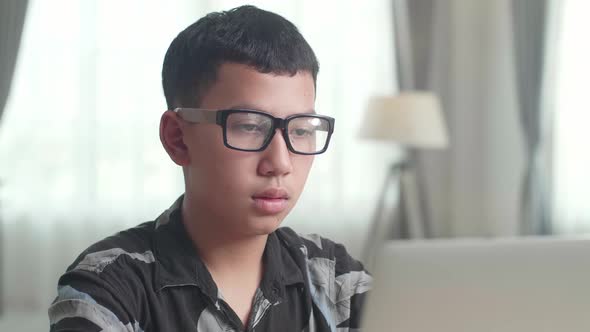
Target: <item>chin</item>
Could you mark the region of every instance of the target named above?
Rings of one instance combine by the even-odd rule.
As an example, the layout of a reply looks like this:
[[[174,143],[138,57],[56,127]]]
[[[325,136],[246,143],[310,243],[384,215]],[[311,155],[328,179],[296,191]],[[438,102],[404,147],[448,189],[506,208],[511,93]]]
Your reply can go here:
[[[285,216],[281,215],[269,215],[265,216],[259,216],[251,218],[248,222],[248,233],[255,235],[267,235],[273,232],[278,228],[279,228]]]

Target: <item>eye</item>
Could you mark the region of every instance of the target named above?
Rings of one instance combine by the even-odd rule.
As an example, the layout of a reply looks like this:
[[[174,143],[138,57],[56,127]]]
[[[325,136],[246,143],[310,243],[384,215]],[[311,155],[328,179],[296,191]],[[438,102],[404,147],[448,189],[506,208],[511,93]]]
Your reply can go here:
[[[261,136],[264,136],[268,134],[270,127],[267,123],[251,122],[236,122],[231,124],[227,129],[235,135]]]
[[[243,123],[245,124],[237,124],[233,127],[236,129],[245,132],[257,132],[262,131],[262,129],[259,125],[255,124],[247,123]]]
[[[311,128],[296,128],[291,131],[291,135],[297,137],[307,137],[311,136],[315,133],[315,129]]]

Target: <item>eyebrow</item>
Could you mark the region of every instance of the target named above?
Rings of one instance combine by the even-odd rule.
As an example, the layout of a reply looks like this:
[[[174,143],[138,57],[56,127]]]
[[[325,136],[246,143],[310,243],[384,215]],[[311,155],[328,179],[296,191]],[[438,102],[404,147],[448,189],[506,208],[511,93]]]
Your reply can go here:
[[[250,110],[254,110],[270,114],[272,113],[259,107],[257,107],[251,104],[238,104],[225,108],[228,109],[235,109]],[[317,114],[315,110],[311,109],[303,112],[296,112],[292,114]]]

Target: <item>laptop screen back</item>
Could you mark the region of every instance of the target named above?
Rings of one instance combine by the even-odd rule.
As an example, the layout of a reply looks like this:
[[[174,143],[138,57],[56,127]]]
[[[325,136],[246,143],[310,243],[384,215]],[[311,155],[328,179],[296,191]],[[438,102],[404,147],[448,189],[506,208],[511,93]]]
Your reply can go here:
[[[367,303],[363,321],[364,331],[372,332],[381,331],[419,332],[432,331],[442,332],[477,331],[527,332],[556,331],[590,331],[590,239],[516,238],[500,240],[442,240],[388,243],[380,252],[374,273],[375,283]]]

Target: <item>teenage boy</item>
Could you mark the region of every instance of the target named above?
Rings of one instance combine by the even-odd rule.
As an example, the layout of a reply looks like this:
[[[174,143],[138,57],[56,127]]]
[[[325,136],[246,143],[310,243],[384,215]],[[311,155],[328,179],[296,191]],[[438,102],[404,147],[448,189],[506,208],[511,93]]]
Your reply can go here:
[[[168,109],[161,117],[160,138],[170,158],[184,170],[185,192],[173,205],[156,219],[102,240],[83,252],[59,280],[57,297],[49,309],[51,331],[358,331],[362,302],[372,280],[360,263],[348,255],[344,247],[319,236],[303,236],[286,227],[278,227],[300,197],[315,155],[327,151],[335,119],[315,113],[316,79],[319,67],[313,51],[294,25],[279,15],[249,5],[228,11],[211,13],[184,30],[172,42],[164,59],[162,81]]]

